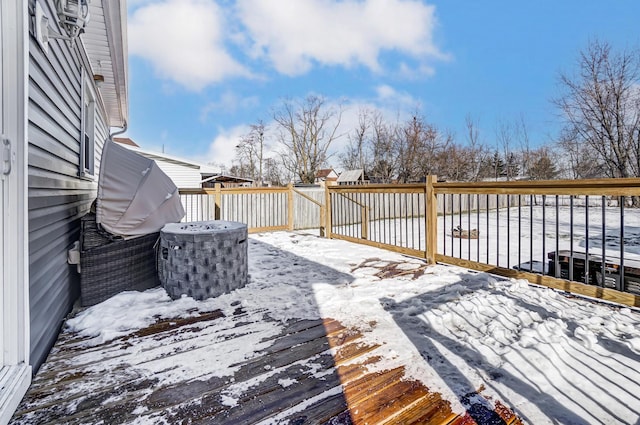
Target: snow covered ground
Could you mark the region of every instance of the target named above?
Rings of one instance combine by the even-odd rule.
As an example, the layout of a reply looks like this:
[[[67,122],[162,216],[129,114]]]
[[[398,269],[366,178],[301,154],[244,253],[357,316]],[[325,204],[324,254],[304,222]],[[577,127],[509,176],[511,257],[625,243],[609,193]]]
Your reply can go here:
[[[615,207],[605,207],[604,217],[600,206],[586,208],[577,205],[573,211],[573,220],[570,207],[560,206],[556,215],[555,206],[551,205],[544,208],[538,204],[532,208],[524,205],[519,212],[517,207],[503,208],[498,211],[493,210],[488,213],[483,212],[478,216],[475,212],[450,215],[439,219],[438,249],[440,253],[509,268],[526,261],[547,261],[547,253],[558,250],[570,250],[584,252],[588,249],[590,254],[601,255],[604,243],[607,258],[620,258],[620,230],[622,225],[624,229],[623,242],[625,260],[640,261],[640,211],[636,209],[626,209],[623,222],[620,216],[620,210]],[[478,240],[451,239],[452,229],[459,225],[464,229],[479,229],[480,235]]]
[[[540,205],[522,205],[520,210],[515,206],[498,210],[464,212],[438,217],[438,253],[458,258],[509,268],[528,262],[548,262],[548,254],[557,250],[572,250],[576,252],[588,252],[593,256],[601,256],[604,244],[606,258],[618,261],[621,255],[620,231],[623,227],[622,249],[626,266],[640,267],[640,209],[626,208],[622,219],[619,208],[606,206],[604,210],[598,205],[587,208],[578,204],[572,209],[566,205],[559,206],[556,214],[555,205],[550,204],[544,208]],[[368,228],[369,240],[424,251],[425,247],[425,217],[381,220],[370,221]],[[479,230],[479,239],[453,238],[453,229],[459,226],[464,230],[475,229]],[[334,232],[356,238],[360,236],[360,224],[333,228]]]
[[[278,323],[291,318],[307,319],[330,318],[361,330],[366,340],[382,345],[370,354],[384,358],[374,366],[383,369],[406,365],[408,378],[419,379],[433,391],[441,392],[458,412],[474,403],[468,395],[477,391],[490,400],[502,401],[530,424],[637,424],[640,420],[640,311],[580,299],[518,281],[443,265],[428,267],[419,260],[371,247],[324,239],[305,233],[276,232],[251,236],[249,248],[250,283],[246,287],[214,299],[199,302],[184,298],[173,302],[160,287],[141,293],[124,293],[82,312],[67,322],[68,329],[92,338],[83,343],[89,346],[130,333],[154,323],[157,317],[185,317],[217,309],[230,313],[241,305],[248,315],[267,315],[276,321],[262,324],[271,328],[255,334],[277,334]],[[231,365],[236,359],[257,357],[262,347],[259,340],[247,340],[242,347],[235,347],[235,358],[224,358],[229,355],[210,351],[218,376],[232,375]],[[227,403],[232,406],[236,401],[231,391]],[[181,372],[187,374],[192,366],[185,364]],[[207,363],[195,358],[199,368]]]

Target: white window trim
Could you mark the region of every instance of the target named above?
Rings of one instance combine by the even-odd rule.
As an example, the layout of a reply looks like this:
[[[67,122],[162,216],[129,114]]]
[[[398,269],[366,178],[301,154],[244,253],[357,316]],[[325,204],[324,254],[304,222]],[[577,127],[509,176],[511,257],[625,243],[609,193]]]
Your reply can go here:
[[[97,99],[93,84],[86,72],[83,70],[82,86],[81,95],[82,99],[81,104],[81,131],[80,144],[79,177],[94,179],[95,175],[95,148],[96,144],[95,140],[96,132],[96,115]]]
[[[3,261],[4,291],[0,312],[3,316],[3,337],[4,351],[3,362],[0,366],[0,423],[8,422],[31,382],[31,367],[29,363],[30,318],[29,305],[27,192],[27,106],[29,29],[28,24],[28,0],[1,0],[0,21],[2,59],[0,63],[2,67],[2,101],[12,108],[3,108],[2,131],[11,142],[13,162],[12,171],[7,180],[10,214],[3,214],[6,221],[4,238],[12,249],[5,249]]]

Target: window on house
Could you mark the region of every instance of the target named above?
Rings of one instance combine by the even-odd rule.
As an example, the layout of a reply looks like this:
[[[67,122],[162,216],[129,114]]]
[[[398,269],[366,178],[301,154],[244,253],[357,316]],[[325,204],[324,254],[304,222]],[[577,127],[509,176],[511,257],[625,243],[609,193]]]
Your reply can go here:
[[[82,94],[82,130],[80,148],[80,176],[85,177],[89,177],[94,175],[95,143],[95,95],[91,85],[87,79],[84,80]]]

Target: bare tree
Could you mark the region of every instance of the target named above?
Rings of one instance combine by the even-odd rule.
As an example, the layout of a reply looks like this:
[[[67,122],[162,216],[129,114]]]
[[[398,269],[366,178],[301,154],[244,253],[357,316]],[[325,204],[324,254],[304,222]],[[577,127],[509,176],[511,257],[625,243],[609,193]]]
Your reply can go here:
[[[236,146],[236,155],[234,169],[239,176],[251,178],[260,185],[262,185],[263,167],[264,157],[263,159],[265,126],[261,120],[254,124],[252,124],[249,132],[241,137],[239,142]]]
[[[284,186],[292,181],[293,174],[286,170],[278,160],[274,158],[265,158],[263,167],[264,171],[263,177],[263,181],[268,182],[274,186]]]
[[[606,175],[605,168],[597,152],[587,144],[578,140],[574,132],[570,131],[565,131],[561,136],[559,144],[564,154],[563,159],[560,163],[564,165],[564,177],[572,179],[579,179],[598,178]]]
[[[508,121],[499,121],[496,127],[496,138],[503,151],[502,158],[504,158],[504,167],[503,174],[508,181],[514,179],[519,173],[518,158],[513,149],[513,147],[515,132],[514,128]]]
[[[229,171],[235,176],[252,179],[254,179],[256,174],[255,169],[256,169],[255,154],[250,143],[247,143],[247,140],[243,136],[235,147],[235,157]]]
[[[395,138],[395,142],[398,160],[398,178],[400,182],[404,183],[417,180],[425,176],[420,171],[421,167],[424,162],[428,162],[427,167],[433,163],[432,153],[426,152],[424,136],[425,129],[423,120],[414,115],[411,119],[402,126],[396,127]],[[428,154],[428,158],[423,157]]]
[[[519,170],[525,172],[533,166],[531,162],[538,159],[533,154],[530,145],[530,141],[528,128],[523,115],[520,115],[519,119],[514,122],[515,137],[519,145],[519,167],[518,165]]]
[[[398,179],[402,182],[418,181],[430,174],[438,174],[441,170],[446,169],[446,164],[443,164],[443,155],[452,140],[451,134],[441,132],[433,125],[427,122],[424,118],[416,114],[401,126],[397,127],[395,134],[398,163]]]
[[[366,169],[368,164],[367,155],[367,143],[370,142],[371,112],[365,108],[358,111],[358,127],[353,130],[348,136],[348,143],[344,151],[340,156],[342,166],[346,169]]]
[[[258,174],[257,176],[258,186],[262,186],[263,182],[264,149],[265,147],[265,126],[263,121],[259,120],[256,124],[252,124],[251,127],[250,136],[255,148],[257,154],[258,168]]]
[[[469,153],[470,171],[467,179],[473,181],[478,181],[480,177],[483,163],[487,160],[488,155],[485,146],[480,141],[479,136],[478,121],[473,119],[469,114],[465,116],[466,140]]]
[[[383,116],[378,110],[372,113],[370,120],[372,137],[370,145],[371,153],[371,164],[369,172],[369,177],[374,181],[382,183],[391,183],[397,171],[397,157],[395,153],[394,138],[395,129],[385,123]]]
[[[279,110],[274,113],[274,119],[279,128],[279,140],[283,148],[282,157],[284,167],[296,175],[303,183],[314,183],[316,174],[327,160],[328,150],[332,142],[338,137],[337,132],[340,124],[342,113],[341,107],[335,108],[326,106],[324,98],[317,96],[311,95],[302,101],[284,100]]]
[[[420,165],[419,177],[422,178],[428,175],[437,174],[435,175],[443,174],[443,172],[448,166],[446,154],[447,149],[453,144],[453,134],[448,131],[441,131],[435,125],[425,122],[423,118],[421,137],[422,151],[424,153],[423,160]]]
[[[443,151],[440,156],[440,162],[438,176],[450,181],[464,181],[477,180],[478,173],[475,167],[476,153],[473,147],[460,145],[455,143],[450,143]]]
[[[578,60],[578,75],[561,74],[560,83],[565,90],[565,94],[554,101],[563,114],[566,120],[564,132],[571,135],[570,140],[579,144],[584,143],[593,151],[604,165],[606,174],[610,177],[621,177],[640,176],[640,56],[637,50],[631,51],[614,52],[608,43],[595,40],[580,54]]]

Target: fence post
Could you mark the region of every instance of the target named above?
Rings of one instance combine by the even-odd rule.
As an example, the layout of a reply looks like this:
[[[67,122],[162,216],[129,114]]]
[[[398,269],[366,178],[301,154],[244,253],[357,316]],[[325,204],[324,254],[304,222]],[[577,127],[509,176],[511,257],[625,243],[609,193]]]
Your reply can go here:
[[[326,236],[325,231],[325,220],[326,222],[325,210],[326,206],[323,205],[318,208],[320,208],[319,229],[319,235],[320,237],[324,237]]]
[[[332,223],[332,219],[331,214],[332,214],[331,203],[331,198],[330,189],[329,185],[325,185],[325,194],[324,217],[324,223],[322,223],[324,226],[324,237],[331,239],[332,235],[331,230]]]
[[[361,227],[362,225],[361,232],[361,238],[367,240],[368,238],[369,219],[368,208],[363,206],[361,208],[361,218],[362,222]]]
[[[425,228],[426,233],[425,237],[426,251],[426,259],[429,264],[435,264],[435,259],[437,251],[437,196],[435,191],[433,185],[437,180],[437,176],[433,175],[428,175],[426,181],[425,206],[426,225]]]
[[[294,198],[293,183],[289,183],[288,186],[288,193],[287,191],[288,199],[288,230],[293,232],[294,228]]]
[[[215,196],[211,196],[212,194],[209,189],[205,189],[205,192],[203,204],[206,202],[206,213],[203,211],[200,218],[202,221],[215,220]]]
[[[222,193],[221,192],[221,183],[215,183],[215,203],[214,220],[220,220],[221,218]]]

